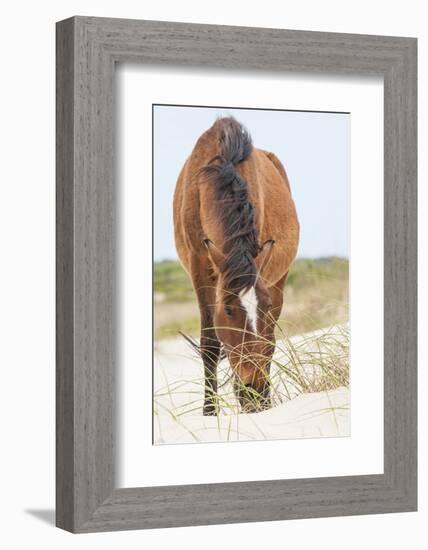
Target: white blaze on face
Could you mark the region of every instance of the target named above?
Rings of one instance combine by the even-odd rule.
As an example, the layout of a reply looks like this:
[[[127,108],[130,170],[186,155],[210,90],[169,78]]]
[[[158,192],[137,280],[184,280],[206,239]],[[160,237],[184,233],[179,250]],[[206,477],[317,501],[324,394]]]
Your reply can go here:
[[[242,290],[239,294],[240,300],[242,305],[246,311],[249,322],[254,333],[257,334],[257,321],[258,301],[254,285],[247,290]]]

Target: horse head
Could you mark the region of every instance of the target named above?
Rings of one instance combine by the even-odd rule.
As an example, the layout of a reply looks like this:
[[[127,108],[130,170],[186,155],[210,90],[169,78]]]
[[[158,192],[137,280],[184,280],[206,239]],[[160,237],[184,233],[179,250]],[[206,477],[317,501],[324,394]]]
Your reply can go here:
[[[272,313],[272,301],[270,291],[263,277],[263,273],[271,258],[274,240],[266,241],[259,251],[254,263],[258,267],[251,277],[241,282],[235,279],[235,284],[230,284],[227,275],[227,256],[208,239],[204,241],[209,256],[217,274],[216,291],[216,302],[214,306],[214,326],[217,338],[222,343],[234,375],[234,390],[244,412],[256,412],[270,407],[270,391],[269,374],[270,364],[275,345],[274,336],[275,319]]]

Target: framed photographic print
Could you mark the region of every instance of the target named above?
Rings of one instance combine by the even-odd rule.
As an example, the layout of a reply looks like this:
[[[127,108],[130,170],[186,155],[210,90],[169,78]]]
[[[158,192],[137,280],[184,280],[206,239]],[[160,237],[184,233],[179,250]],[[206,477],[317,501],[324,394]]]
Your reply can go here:
[[[417,500],[416,395],[416,39],[81,17],[57,23],[57,526],[75,532],[166,527],[416,510]]]

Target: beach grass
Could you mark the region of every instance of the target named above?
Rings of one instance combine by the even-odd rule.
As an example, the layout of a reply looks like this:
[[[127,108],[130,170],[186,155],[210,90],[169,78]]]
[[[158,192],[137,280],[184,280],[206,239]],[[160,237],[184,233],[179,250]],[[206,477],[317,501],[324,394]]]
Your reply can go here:
[[[326,392],[340,388],[349,388],[349,328],[346,323],[329,327],[296,337],[291,338],[278,326],[278,331],[281,337],[277,339],[275,353],[271,365],[270,378],[272,407],[278,406],[304,393]],[[188,352],[199,365],[199,375],[188,379],[184,378],[164,386],[159,386],[154,395],[154,414],[169,414],[177,418],[201,412],[205,383],[203,369],[199,354],[194,346],[190,346]],[[219,387],[216,397],[217,412],[224,415],[239,414],[241,409],[234,392],[234,379],[227,359],[219,363],[217,374]]]

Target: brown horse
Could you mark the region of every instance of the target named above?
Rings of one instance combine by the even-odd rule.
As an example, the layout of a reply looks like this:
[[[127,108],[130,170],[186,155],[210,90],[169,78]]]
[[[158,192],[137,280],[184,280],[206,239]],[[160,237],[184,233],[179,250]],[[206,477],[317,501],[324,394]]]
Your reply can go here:
[[[281,163],[274,154],[253,147],[250,135],[234,118],[220,118],[199,138],[190,156],[186,161],[178,178],[174,198],[175,241],[179,257],[190,277],[197,295],[201,319],[200,349],[205,371],[205,388],[204,415],[217,414],[217,365],[222,344],[234,374],[234,390],[244,412],[254,412],[270,407],[270,365],[275,346],[274,328],[283,305],[283,289],[290,266],[296,255],[299,237],[299,224],[286,173]]]

